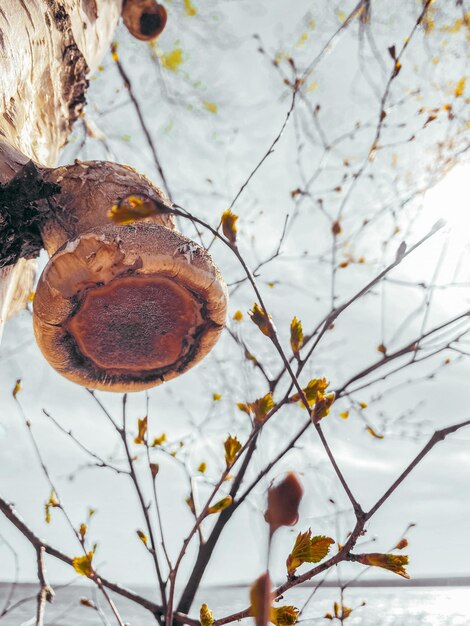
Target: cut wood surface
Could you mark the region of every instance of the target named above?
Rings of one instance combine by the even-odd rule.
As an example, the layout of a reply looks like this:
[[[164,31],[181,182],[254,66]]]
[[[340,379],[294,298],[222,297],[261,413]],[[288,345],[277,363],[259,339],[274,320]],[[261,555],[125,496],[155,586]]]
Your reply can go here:
[[[83,109],[89,73],[94,70],[109,46],[121,12],[121,0],[5,0],[0,7],[0,182],[7,183],[29,158],[42,165],[52,167],[56,165],[60,151],[64,145],[73,124]],[[24,307],[33,284],[35,260],[23,261],[0,269],[0,338],[7,318]]]

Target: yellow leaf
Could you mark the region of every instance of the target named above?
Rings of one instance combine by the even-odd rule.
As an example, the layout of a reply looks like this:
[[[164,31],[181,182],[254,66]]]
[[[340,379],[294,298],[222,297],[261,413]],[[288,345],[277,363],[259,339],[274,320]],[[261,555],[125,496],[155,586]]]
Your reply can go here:
[[[179,67],[183,62],[183,52],[181,48],[177,48],[173,50],[162,54],[161,57],[162,66],[166,69],[175,72],[177,71]]]
[[[49,499],[48,500],[45,504],[45,520],[47,524],[50,524],[51,520],[51,513],[50,515],[51,508],[56,508],[60,506],[60,503],[56,496],[54,490],[51,490]]]
[[[274,401],[271,392],[262,397],[248,404],[249,409],[253,414],[256,422],[260,423],[265,419],[268,413],[274,406]]]
[[[318,83],[317,81],[313,81],[307,88],[307,92],[310,93],[315,91],[318,87]]]
[[[467,78],[463,77],[457,82],[454,92],[455,97],[461,97],[463,94],[465,89],[466,79]]]
[[[188,506],[192,512],[194,515],[195,513],[195,507],[193,498],[190,495],[185,501]]]
[[[146,443],[147,433],[147,416],[143,418],[142,419],[138,418],[138,433],[137,435],[134,439],[134,443],[137,444],[144,444]]]
[[[317,398],[313,409],[311,414],[313,422],[316,424],[322,419],[328,415],[331,407],[335,400],[335,392],[324,395],[322,394],[317,394]]]
[[[297,46],[300,47],[307,41],[308,37],[308,34],[305,30],[300,36],[297,42]]]
[[[137,530],[136,532],[138,536],[144,545],[147,546],[148,540],[146,535],[141,530]]]
[[[286,605],[284,606],[276,607],[272,607],[270,613],[270,621],[277,626],[292,626],[296,623],[299,612],[297,608],[291,605]]]
[[[366,429],[366,430],[369,434],[375,438],[379,439],[383,439],[385,435],[381,435],[376,432],[371,426],[367,426]]]
[[[212,611],[208,608],[207,604],[203,603],[200,609],[200,618],[201,626],[211,626],[215,620]]]
[[[455,33],[459,32],[464,25],[469,29],[470,19],[470,12],[466,12],[463,18],[457,18],[454,22],[449,25],[445,25],[440,28],[441,32],[451,33]]]
[[[298,356],[300,348],[301,348],[304,340],[303,330],[301,321],[294,316],[291,323],[290,328],[290,341],[292,350],[295,356]]]
[[[28,296],[27,300],[30,302],[33,302],[34,300],[35,295],[35,291],[31,291]]]
[[[92,577],[93,573],[92,561],[94,554],[93,550],[85,555],[81,557],[74,557],[72,560],[72,565],[77,573],[83,576]]]
[[[274,336],[274,328],[271,320],[271,316],[264,311],[256,302],[248,313],[253,323],[256,324],[263,334],[269,337]]]
[[[118,43],[116,42],[112,42],[111,47],[111,52],[113,61],[117,62],[119,59],[118,52],[117,54]]]
[[[213,393],[213,401],[219,401],[222,397],[222,395],[218,393]]]
[[[227,467],[231,465],[234,461],[236,457],[242,446],[237,437],[232,437],[230,434],[224,443],[225,455],[225,459]]]
[[[233,321],[234,320],[238,322],[239,322],[243,319],[243,315],[241,311],[239,310],[238,310],[234,313],[233,317]]]
[[[16,400],[17,395],[21,389],[21,379],[17,379],[15,383],[15,385],[12,392],[13,398],[15,398]]]
[[[221,219],[222,229],[225,236],[233,245],[236,241],[237,233],[237,228],[236,223],[239,217],[233,213],[228,209],[223,212]]]
[[[111,208],[108,212],[108,216],[114,223],[124,225],[133,223],[159,213],[163,212],[150,197],[142,195],[132,194],[121,199],[115,204]]]
[[[250,411],[249,407],[246,403],[242,403],[240,402],[236,404],[239,410],[249,415],[250,415]]]
[[[364,402],[359,402],[359,405],[361,409],[365,409],[368,408],[368,404]]]
[[[192,3],[191,0],[184,0],[184,8],[186,15],[190,16],[194,16],[197,14],[197,10]]]
[[[233,499],[230,495],[223,498],[219,501],[213,505],[208,508],[207,513],[209,515],[218,513],[229,507],[232,503]]]
[[[355,555],[355,560],[365,565],[379,567],[386,569],[407,579],[410,578],[403,566],[408,565],[408,556],[396,555],[390,554],[370,553],[368,554],[363,554]]]
[[[316,563],[324,559],[328,554],[330,549],[330,545],[335,542],[332,538],[324,536],[316,536],[312,537],[311,528],[307,532],[298,534],[294,546],[286,561],[287,571],[289,576],[294,575],[297,568],[304,563]]]
[[[162,445],[167,439],[166,433],[162,433],[159,437],[154,438],[153,443],[152,441],[151,447],[156,447]]]
[[[79,532],[80,536],[82,540],[85,538],[88,528],[87,524],[83,523],[80,525]]]
[[[214,114],[216,114],[218,110],[218,107],[216,103],[209,101],[206,100],[202,102],[205,109]]]
[[[205,473],[207,469],[207,464],[205,462],[201,462],[198,467],[197,470],[198,471],[201,473]]]
[[[305,396],[308,402],[310,407],[314,405],[317,400],[318,395],[323,396],[324,393],[329,385],[329,383],[324,377],[320,379],[313,379],[309,381],[307,385],[303,390]],[[289,402],[296,402],[301,401],[300,394],[297,393],[289,398]]]
[[[342,10],[338,10],[337,13],[338,18],[341,22],[345,22],[347,18],[347,17],[344,11]]]
[[[349,411],[344,411],[339,414],[342,419],[347,419],[349,416]]]

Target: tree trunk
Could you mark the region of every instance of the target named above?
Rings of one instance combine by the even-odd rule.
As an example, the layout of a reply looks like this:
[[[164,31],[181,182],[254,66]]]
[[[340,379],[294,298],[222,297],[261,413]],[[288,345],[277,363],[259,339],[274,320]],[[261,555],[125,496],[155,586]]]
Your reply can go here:
[[[89,73],[96,67],[109,45],[120,15],[122,0],[2,0],[0,7],[0,183],[6,184],[30,158],[43,166],[54,167],[73,124],[83,109]],[[24,307],[33,284],[35,261],[21,259],[17,264],[0,268],[0,340],[6,319]]]

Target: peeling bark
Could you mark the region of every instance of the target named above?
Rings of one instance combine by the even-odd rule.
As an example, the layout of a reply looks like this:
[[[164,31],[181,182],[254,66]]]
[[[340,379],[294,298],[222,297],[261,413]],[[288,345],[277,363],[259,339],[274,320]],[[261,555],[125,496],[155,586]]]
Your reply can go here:
[[[83,109],[89,73],[96,67],[109,45],[121,11],[121,0],[7,0],[0,3],[0,182],[5,185],[31,159],[44,166],[53,167],[71,129],[72,125]],[[23,262],[0,269],[0,337],[6,318],[24,306],[25,298],[30,291],[34,274],[32,262]]]

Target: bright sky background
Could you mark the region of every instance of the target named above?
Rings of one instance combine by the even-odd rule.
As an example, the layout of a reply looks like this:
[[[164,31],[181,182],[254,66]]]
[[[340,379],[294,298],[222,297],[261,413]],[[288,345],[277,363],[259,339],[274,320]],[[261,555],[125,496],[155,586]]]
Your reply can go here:
[[[448,224],[390,275],[391,280],[352,306],[329,332],[304,377],[327,376],[333,389],[379,357],[378,344],[397,350],[418,333],[466,310],[469,302],[468,239],[470,224],[468,160],[443,176],[445,156],[464,150],[465,101],[453,93],[464,72],[464,30],[448,33],[442,29],[460,16],[451,3],[436,0],[435,26],[427,35],[420,29],[408,52],[388,105],[381,150],[346,205],[338,262],[353,260],[338,272],[338,303],[343,302],[391,262],[401,241],[416,242],[442,217]],[[303,71],[356,3],[262,0],[194,0],[197,16],[186,16],[181,0],[168,1],[169,24],[154,50],[118,30],[119,56],[130,75],[176,201],[214,224],[278,133],[290,105],[290,93],[277,70],[258,47],[279,60],[281,70],[289,77],[288,54]],[[398,51],[419,13],[419,2],[378,0],[373,16],[374,34],[381,61],[377,63],[367,45],[362,58],[358,51],[358,28],[354,25],[306,80],[305,94],[278,145],[233,209],[239,216],[239,246],[252,268],[275,251],[287,213],[291,217],[281,255],[261,270],[260,285],[286,349],[290,319],[297,314],[308,331],[330,308],[330,223],[373,139],[381,94],[391,67],[387,47],[395,44]],[[90,530],[99,545],[96,560],[104,574],[127,583],[152,583],[152,569],[134,530],[143,526],[134,493],[126,479],[107,470],[83,469],[86,457],[40,413],[43,408],[100,455],[117,453],[115,434],[86,391],[61,378],[46,364],[34,342],[29,312],[24,312],[8,323],[0,350],[0,491],[42,537],[71,554],[78,550],[56,511],[49,527],[44,523],[44,504],[50,494],[11,393],[16,379],[23,379],[20,398],[40,448],[74,522],[79,526],[89,505],[98,510]],[[425,443],[435,428],[469,419],[469,362],[455,353],[444,367],[445,353],[338,403],[324,422],[325,433],[352,489],[366,508],[376,500]],[[410,534],[410,572],[412,576],[470,575],[469,431],[463,430],[436,448],[372,520],[366,539],[378,538],[363,550],[384,551],[394,545],[410,521],[417,524]],[[155,436],[165,432],[172,443],[190,437],[188,465],[194,470],[205,459],[209,481],[223,465],[222,443],[229,432],[246,438],[246,418],[235,405],[265,395],[267,387],[226,332],[213,352],[196,369],[150,393],[150,430]],[[95,133],[78,155],[81,159],[106,158],[130,164],[161,184],[129,100],[109,55],[91,82],[88,117]],[[343,542],[352,521],[343,495],[313,432],[298,450],[292,451],[269,478],[293,468],[301,473],[306,492],[299,526],[279,533],[272,561],[276,577],[282,577],[284,562],[296,531],[311,528],[315,534],[328,534]],[[204,582],[252,581],[265,564],[264,483],[244,512],[238,512],[220,544]],[[168,544],[175,549],[191,525],[185,477],[178,463],[163,453],[156,455],[161,465],[158,483]],[[231,295],[229,326],[273,374],[279,370],[279,359],[245,314],[255,297],[245,283]],[[294,405],[276,417],[276,428],[263,435],[255,468],[306,418]],[[34,553],[2,516],[0,534],[18,550],[21,580],[35,579]],[[242,270],[218,243],[211,250],[229,285],[242,277]],[[325,155],[311,113],[318,104],[320,125],[329,143],[344,134],[352,134]],[[183,57],[175,73],[163,67],[155,58],[181,48]],[[133,426],[145,411],[145,395],[135,393],[128,402]],[[75,159],[84,134],[78,124],[62,161]],[[429,317],[423,321],[424,290],[415,283],[435,281]],[[71,571],[50,559],[48,564],[51,580],[69,580]],[[14,577],[13,561],[6,550],[0,553],[2,580]],[[303,186],[320,165],[309,195],[300,200],[290,193]],[[119,415],[120,395],[99,394],[106,406]],[[450,121],[442,106],[451,101],[456,118]],[[364,430],[368,424],[385,437],[377,440]],[[230,318],[238,308],[245,318],[238,324]],[[206,488],[201,476],[195,480],[202,498]],[[195,237],[189,224],[179,224],[186,234]],[[103,132],[108,140],[108,150],[97,140]],[[437,119],[422,127],[437,106]],[[317,208],[320,197],[329,219]],[[347,421],[338,416],[345,409],[351,412]],[[433,184],[423,197],[415,192]],[[222,399],[214,403],[212,393],[221,393]],[[337,516],[328,498],[337,501]]]

